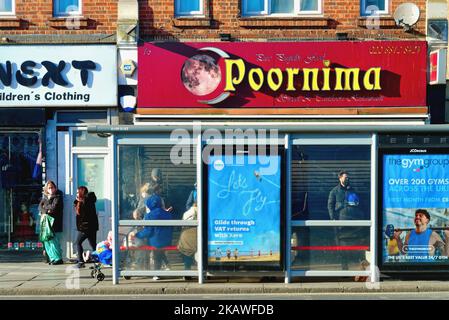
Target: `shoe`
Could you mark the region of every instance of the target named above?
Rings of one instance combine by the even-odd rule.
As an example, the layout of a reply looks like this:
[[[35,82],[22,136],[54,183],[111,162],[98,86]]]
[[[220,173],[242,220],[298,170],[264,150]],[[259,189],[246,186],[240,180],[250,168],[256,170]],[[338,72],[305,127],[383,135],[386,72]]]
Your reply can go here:
[[[191,280],[194,278],[190,276],[184,276],[184,280],[187,281]]]
[[[154,276],[153,279],[155,281],[160,280],[160,277],[156,276]]]
[[[52,265],[60,265],[64,263],[63,260],[58,260],[53,262],[49,263]]]
[[[85,266],[85,264],[83,263],[77,263],[79,264],[75,265],[75,268],[84,268]]]

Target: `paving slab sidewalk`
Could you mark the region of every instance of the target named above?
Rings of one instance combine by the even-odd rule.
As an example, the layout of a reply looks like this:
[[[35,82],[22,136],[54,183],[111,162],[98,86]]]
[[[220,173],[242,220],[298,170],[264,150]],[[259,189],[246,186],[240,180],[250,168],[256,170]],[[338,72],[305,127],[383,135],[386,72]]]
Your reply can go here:
[[[104,281],[100,282],[90,276],[91,269],[87,268],[80,269],[79,273],[73,273],[73,265],[68,264],[55,266],[50,266],[35,262],[33,263],[0,263],[0,296],[21,295],[102,295],[177,294],[265,294],[274,294],[349,293],[377,292],[384,293],[445,292],[449,292],[449,281],[382,281],[376,284],[347,281],[319,282],[315,279],[295,280],[295,283],[285,284],[281,278],[277,278],[277,282],[262,282],[257,278],[213,278],[200,285],[194,280],[185,282],[182,277],[165,279],[155,281],[150,277],[134,277],[128,280],[121,279],[119,285],[113,285],[111,273],[113,269],[107,268],[102,269],[106,277]]]

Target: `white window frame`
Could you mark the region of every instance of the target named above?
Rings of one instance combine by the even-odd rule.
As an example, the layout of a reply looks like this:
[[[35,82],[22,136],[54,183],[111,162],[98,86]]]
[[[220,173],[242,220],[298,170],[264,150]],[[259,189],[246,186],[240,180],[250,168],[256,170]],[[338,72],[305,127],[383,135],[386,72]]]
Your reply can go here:
[[[374,14],[374,16],[379,15],[385,15],[389,14],[389,0],[383,0],[384,2],[384,4],[385,10],[381,10],[377,11],[377,14]],[[361,13],[361,16],[370,16],[372,15],[371,12],[368,12],[365,10],[366,6],[366,0],[361,0],[360,5],[361,5],[360,9]]]
[[[82,0],[78,0],[78,11],[72,11],[68,13],[64,11],[61,11],[59,7],[59,0],[53,0],[53,15],[56,17],[78,16],[80,16],[82,15]]]
[[[242,16],[247,17],[256,16],[279,17],[291,17],[311,15],[322,15],[322,0],[316,0],[318,4],[317,10],[311,10],[305,11],[307,10],[301,11],[300,8],[300,0],[294,0],[294,12],[290,14],[282,13],[271,13],[271,0],[264,0],[264,10],[251,12],[247,10],[247,6],[248,2],[253,0],[242,0]]]
[[[181,12],[180,9],[180,2],[183,0],[175,0],[175,15],[176,17],[193,16],[204,16],[204,0],[196,0],[199,2],[199,6],[200,10],[198,11],[193,11]]]
[[[11,0],[12,4],[12,6],[11,11],[0,11],[0,16],[15,16],[16,9],[15,2],[16,2],[15,0]]]

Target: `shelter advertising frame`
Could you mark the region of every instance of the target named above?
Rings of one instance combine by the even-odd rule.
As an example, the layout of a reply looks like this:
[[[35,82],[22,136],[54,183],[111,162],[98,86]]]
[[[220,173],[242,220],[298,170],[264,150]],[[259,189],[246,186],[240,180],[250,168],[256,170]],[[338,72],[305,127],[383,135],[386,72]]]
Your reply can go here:
[[[382,272],[416,272],[420,273],[446,271],[449,264],[449,258],[446,253],[448,247],[443,247],[441,241],[446,242],[445,233],[449,234],[447,226],[449,222],[446,206],[449,198],[444,196],[449,184],[449,168],[445,168],[449,162],[449,148],[445,146],[415,144],[408,146],[390,146],[380,145],[378,151],[378,195],[377,256],[379,267]],[[415,215],[418,209],[426,210],[425,217],[429,226],[422,233],[419,227],[423,222]],[[394,195],[399,192],[401,196]]]
[[[202,205],[203,209],[203,249],[203,261],[205,271],[285,271],[286,231],[286,193],[285,189],[286,173],[286,151],[284,145],[275,145],[275,154],[278,158],[279,163],[275,175],[279,181],[277,194],[273,194],[279,201],[275,211],[275,215],[272,220],[277,230],[270,230],[271,233],[278,233],[273,250],[246,247],[250,241],[243,233],[258,233],[258,237],[265,237],[268,225],[262,223],[261,219],[239,219],[240,214],[229,215],[222,212],[212,214],[210,208],[211,204],[218,199],[211,198],[211,189],[215,190],[211,178],[211,172],[217,172],[215,163],[222,163],[219,159],[209,165],[207,161],[203,161],[203,175],[202,179],[203,189]],[[211,219],[225,223],[224,227],[218,226],[219,230],[225,231],[232,227],[232,221],[253,221],[252,226],[248,225],[247,231],[241,232],[211,232],[215,226]],[[222,254],[213,240],[216,234],[238,237],[244,241],[236,241],[232,243],[240,242],[230,251],[223,247]],[[244,187],[250,187],[260,183],[262,185],[264,181],[269,181],[272,187],[277,181],[271,181],[253,169],[261,163],[251,165],[245,164],[248,180],[255,180]],[[252,146],[247,145],[241,146],[232,145],[232,156],[233,160],[242,155],[247,155],[244,161],[248,161],[249,157],[260,157],[259,153],[253,155],[250,151]],[[219,158],[230,157],[223,151],[229,150],[229,146],[216,146],[221,149]],[[270,146],[262,146],[265,150],[264,157],[272,157]],[[217,156],[212,148],[210,160]],[[237,251],[247,254],[237,258]],[[255,211],[253,207],[249,216],[255,216]],[[232,204],[239,196],[227,202]],[[234,248],[245,248],[249,250],[235,250]],[[224,246],[228,245],[230,241],[223,241]],[[237,166],[228,166],[233,170]],[[213,246],[214,252],[210,251]],[[279,251],[275,252],[277,247]],[[262,261],[267,259],[270,261]]]

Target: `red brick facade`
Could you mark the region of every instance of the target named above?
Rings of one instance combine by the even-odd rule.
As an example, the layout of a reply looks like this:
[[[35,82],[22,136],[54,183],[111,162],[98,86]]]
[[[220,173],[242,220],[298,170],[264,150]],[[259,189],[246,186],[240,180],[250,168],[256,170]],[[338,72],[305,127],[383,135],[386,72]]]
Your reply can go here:
[[[118,0],[82,0],[82,16],[79,22],[79,29],[73,29],[67,28],[66,19],[53,17],[53,1],[45,0],[15,0],[16,13],[14,18],[6,17],[0,17],[0,34],[16,35],[17,34],[23,35],[30,34],[46,34],[44,35],[58,34],[115,34],[117,22],[117,4]]]
[[[419,7],[421,12],[420,19],[413,32],[409,33],[404,32],[402,28],[396,26],[393,17],[394,10],[402,3],[411,2],[407,0],[389,0],[389,14],[380,19],[380,29],[374,30],[367,30],[365,20],[367,19],[360,16],[360,0],[323,0],[323,13],[320,17],[276,18],[248,18],[242,17],[240,12],[241,0],[205,0],[205,18],[192,19],[180,18],[174,18],[174,0],[145,0],[139,2],[140,38],[151,40],[166,40],[173,39],[198,41],[207,40],[218,40],[220,33],[229,33],[235,40],[249,40],[266,39],[270,40],[281,39],[331,39],[336,37],[336,33],[343,32],[348,33],[349,38],[369,39],[390,38],[418,38],[424,36],[425,30],[426,5],[424,0],[412,1]]]

